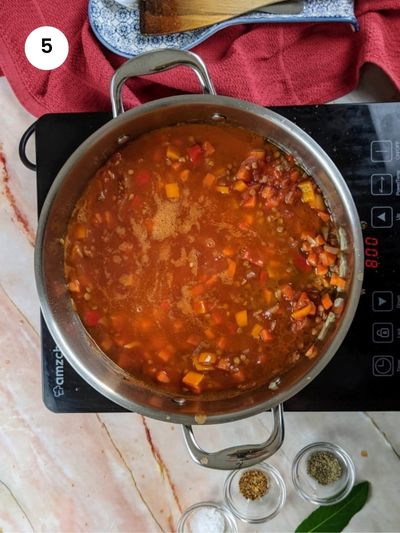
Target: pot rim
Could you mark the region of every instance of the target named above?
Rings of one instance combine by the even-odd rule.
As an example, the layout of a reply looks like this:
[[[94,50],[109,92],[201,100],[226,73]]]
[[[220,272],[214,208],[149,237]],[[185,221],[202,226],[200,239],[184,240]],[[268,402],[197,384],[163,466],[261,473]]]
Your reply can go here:
[[[64,178],[89,148],[93,146],[102,135],[115,127],[135,120],[135,118],[147,112],[173,106],[175,104],[187,104],[210,103],[238,109],[266,118],[275,125],[284,130],[307,148],[326,170],[336,189],[340,189],[340,196],[352,225],[350,231],[354,240],[354,262],[351,287],[346,297],[347,304],[336,333],[325,351],[307,373],[294,384],[279,391],[270,399],[232,413],[208,415],[205,424],[213,424],[237,420],[255,415],[289,399],[296,394],[315,378],[325,367],[333,357],[346,335],[354,317],[360,298],[364,268],[363,261],[363,244],[360,221],[352,196],[344,179],[333,161],[314,139],[291,121],[271,110],[246,101],[224,96],[205,94],[187,95],[167,97],[140,105],[112,119],[86,139],[71,155],[60,169],[47,195],[39,218],[34,257],[35,279],[43,316],[52,336],[70,364],[87,382],[108,399],[131,411],[165,421],[187,424],[196,424],[195,415],[168,413],[157,408],[135,403],[110,388],[101,380],[86,369],[83,361],[69,348],[68,343],[58,328],[48,301],[42,266],[43,260],[43,244],[50,211]]]

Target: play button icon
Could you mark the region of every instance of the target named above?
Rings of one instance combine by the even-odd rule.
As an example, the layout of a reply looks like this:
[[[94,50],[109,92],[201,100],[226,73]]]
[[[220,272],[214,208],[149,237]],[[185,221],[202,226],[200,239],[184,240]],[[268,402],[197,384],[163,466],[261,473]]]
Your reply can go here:
[[[393,293],[390,291],[374,291],[372,294],[372,305],[373,311],[378,312],[389,312],[393,310]]]
[[[373,207],[371,210],[371,226],[374,228],[391,228],[393,225],[393,211],[392,207],[388,206],[384,206],[380,207]]]

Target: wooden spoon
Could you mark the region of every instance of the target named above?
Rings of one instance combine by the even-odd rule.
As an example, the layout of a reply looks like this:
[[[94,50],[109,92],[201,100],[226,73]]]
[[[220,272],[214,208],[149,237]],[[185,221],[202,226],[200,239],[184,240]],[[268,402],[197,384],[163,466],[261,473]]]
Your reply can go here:
[[[172,0],[168,1],[164,0],[139,0],[140,22],[140,27],[141,33],[151,35],[156,35],[180,32],[196,29],[215,24],[257,9],[264,6],[282,2],[282,0]]]

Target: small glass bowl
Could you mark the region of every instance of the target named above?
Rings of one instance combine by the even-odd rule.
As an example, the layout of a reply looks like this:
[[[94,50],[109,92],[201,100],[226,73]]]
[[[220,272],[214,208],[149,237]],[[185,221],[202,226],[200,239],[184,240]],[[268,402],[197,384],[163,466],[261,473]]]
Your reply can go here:
[[[295,457],[292,467],[292,480],[295,487],[301,497],[307,501],[319,505],[330,505],[339,502],[347,496],[353,487],[355,478],[355,468],[352,460],[346,451],[340,447],[331,443],[321,442],[317,442],[304,447]],[[307,465],[310,454],[321,451],[332,452],[342,466],[342,476],[335,482],[328,485],[324,485],[320,484],[307,473]]]
[[[230,510],[223,506],[215,503],[207,501],[208,502],[201,502],[188,507],[180,517],[177,527],[177,533],[208,533],[208,532],[204,524],[199,528],[193,528],[193,520],[197,512],[204,509],[215,509],[220,513],[224,520],[224,528],[222,533],[238,533],[235,517],[233,515]]]
[[[251,467],[231,472],[226,479],[224,487],[224,493],[226,504],[235,516],[244,522],[256,524],[265,522],[275,517],[284,505],[286,498],[286,487],[283,479],[278,470],[271,465],[266,463],[262,463]],[[259,470],[265,473],[269,481],[269,486],[266,494],[262,497],[255,500],[247,500],[241,493],[239,487],[239,481],[244,472],[253,470]]]

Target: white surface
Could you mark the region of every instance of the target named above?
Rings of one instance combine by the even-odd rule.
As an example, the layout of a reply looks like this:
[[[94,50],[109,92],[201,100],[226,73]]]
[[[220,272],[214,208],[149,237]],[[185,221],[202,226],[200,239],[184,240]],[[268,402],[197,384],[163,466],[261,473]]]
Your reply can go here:
[[[2,114],[0,138],[7,161],[9,179],[6,183],[0,167],[0,392],[0,529],[7,531],[90,531],[149,532],[174,530],[181,512],[191,504],[204,500],[221,501],[226,473],[211,471],[193,464],[185,448],[179,427],[147,419],[135,414],[54,415],[46,410],[41,399],[39,337],[39,305],[34,286],[32,257],[36,217],[35,175],[19,164],[17,148],[20,135],[34,119],[22,109],[3,77],[0,81],[0,99]],[[372,484],[372,495],[366,506],[349,524],[346,531],[398,531],[400,527],[399,485],[400,475],[400,417],[398,413],[287,413],[286,417],[286,436],[283,448],[269,461],[281,471],[287,483],[288,498],[282,513],[272,521],[256,527],[238,523],[239,531],[293,531],[298,524],[315,507],[306,503],[295,493],[290,480],[290,469],[293,458],[302,446],[317,440],[336,442],[347,450],[355,462],[358,480],[369,480]],[[263,415],[237,423],[197,429],[199,440],[208,449],[225,444],[256,442],[264,438],[271,425],[269,416]],[[366,70],[360,90],[339,101],[362,101],[397,98],[393,86],[371,66]],[[361,450],[368,450],[368,457],[361,457]],[[21,216],[26,220],[25,228],[19,221]]]

